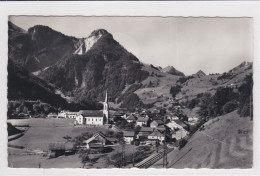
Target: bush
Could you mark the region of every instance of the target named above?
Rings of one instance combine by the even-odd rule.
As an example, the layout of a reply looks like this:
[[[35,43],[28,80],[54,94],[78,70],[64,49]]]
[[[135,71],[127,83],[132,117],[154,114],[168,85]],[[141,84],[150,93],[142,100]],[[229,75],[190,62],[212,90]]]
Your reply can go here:
[[[224,113],[228,113],[233,111],[237,109],[238,105],[239,104],[235,101],[229,101],[231,102],[227,102],[223,107],[223,111]]]
[[[179,142],[179,149],[183,148],[187,143],[187,140],[185,139],[181,139]]]

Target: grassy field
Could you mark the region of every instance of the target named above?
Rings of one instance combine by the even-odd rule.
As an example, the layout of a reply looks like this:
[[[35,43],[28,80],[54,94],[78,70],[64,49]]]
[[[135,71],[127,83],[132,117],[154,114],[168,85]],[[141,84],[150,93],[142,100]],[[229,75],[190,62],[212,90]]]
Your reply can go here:
[[[28,125],[30,126],[28,130],[25,135],[15,140],[9,142],[7,143],[11,145],[22,146],[34,150],[40,150],[47,151],[49,143],[54,142],[59,142],[66,141],[62,136],[68,135],[74,137],[79,135],[85,132],[90,132],[94,133],[98,131],[106,131],[107,129],[103,127],[73,127],[73,119],[26,119],[22,120],[7,120],[14,125]],[[81,162],[81,159],[78,154],[69,156],[62,156],[57,158],[49,159],[40,155],[27,155],[27,152],[23,149],[9,148],[8,149],[8,166],[16,168],[38,168],[39,166],[42,168],[79,168],[84,166]],[[116,167],[107,161],[112,155],[122,151],[122,147],[119,145],[112,146],[113,150],[112,152],[104,154],[92,154],[92,157],[100,157],[95,163],[87,163],[84,168],[111,168]],[[131,145],[125,145],[125,154],[130,155],[133,150],[133,146]]]
[[[235,111],[231,113],[227,114],[208,121],[208,122],[204,124],[206,130],[198,131],[194,134],[185,147],[178,152],[174,151],[168,155],[168,160],[169,162],[168,167],[173,168],[251,168],[253,159],[253,121],[250,121],[250,117],[244,118],[239,117]],[[152,167],[159,168],[162,166],[162,160],[160,160]]]
[[[8,144],[27,147],[28,148],[33,149],[48,150],[48,147],[49,143],[54,142],[62,142],[67,140],[63,139],[63,137],[67,135],[74,137],[79,135],[85,132],[92,132],[103,131],[106,129],[99,127],[77,127],[79,126],[74,127],[73,124],[73,119],[26,119],[22,120],[7,120],[10,122],[14,125],[24,125],[28,124],[30,127],[23,137],[14,140],[9,142]]]

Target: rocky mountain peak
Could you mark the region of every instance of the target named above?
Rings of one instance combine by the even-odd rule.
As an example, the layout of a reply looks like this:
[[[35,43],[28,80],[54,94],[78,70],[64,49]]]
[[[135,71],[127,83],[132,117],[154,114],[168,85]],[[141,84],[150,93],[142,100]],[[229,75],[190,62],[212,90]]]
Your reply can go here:
[[[113,38],[111,34],[109,33],[104,29],[96,29],[98,30],[94,30],[87,38],[83,38],[82,41],[81,45],[75,50],[74,54],[76,54],[80,55],[84,54],[91,49],[94,44],[103,36],[108,36],[112,38]]]
[[[177,70],[172,66],[168,66],[164,68],[163,67],[162,72],[168,73],[174,75],[183,76],[185,75],[181,72]]]
[[[101,36],[107,34],[113,36],[109,33],[108,32],[108,31],[104,29],[96,29],[98,30],[94,30],[91,34],[90,37],[93,36],[98,37],[96,36]]]
[[[192,75],[195,77],[199,77],[206,76],[206,74],[201,70],[200,70],[196,73]]]

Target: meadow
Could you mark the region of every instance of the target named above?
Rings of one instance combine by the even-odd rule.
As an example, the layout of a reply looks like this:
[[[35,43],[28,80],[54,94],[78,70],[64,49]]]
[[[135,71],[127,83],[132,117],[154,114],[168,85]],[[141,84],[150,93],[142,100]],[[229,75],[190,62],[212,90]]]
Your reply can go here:
[[[7,120],[15,126],[18,126],[29,125],[29,128],[25,134],[21,137],[15,140],[9,142],[8,144],[19,146],[22,146],[29,149],[36,150],[36,149],[45,151],[48,150],[49,143],[54,142],[64,142],[67,140],[62,138],[67,135],[71,136],[72,138],[82,134],[82,133],[87,132],[91,132],[104,131],[105,129],[106,128],[98,127],[76,126],[73,125],[73,123],[74,119],[57,119],[51,118],[49,119],[30,119],[12,120]]]

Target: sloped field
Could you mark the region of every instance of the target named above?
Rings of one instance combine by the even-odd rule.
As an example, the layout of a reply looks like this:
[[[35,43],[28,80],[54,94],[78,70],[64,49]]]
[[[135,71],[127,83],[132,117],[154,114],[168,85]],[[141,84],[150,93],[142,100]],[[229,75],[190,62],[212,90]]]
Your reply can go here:
[[[184,148],[179,151],[175,151],[171,152],[168,156],[168,167],[173,168],[251,168],[253,165],[253,121],[250,121],[250,117],[244,118],[239,117],[236,112],[232,112],[223,116],[213,119],[204,124],[205,129],[201,131],[197,131],[189,141]],[[162,160],[160,160],[152,167],[161,167],[162,163]]]

